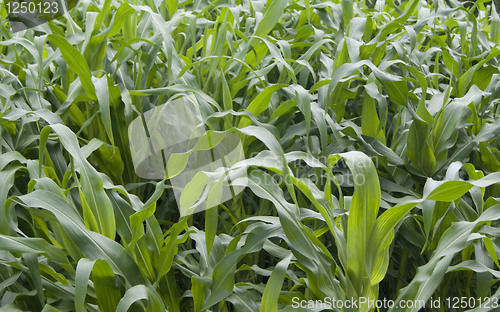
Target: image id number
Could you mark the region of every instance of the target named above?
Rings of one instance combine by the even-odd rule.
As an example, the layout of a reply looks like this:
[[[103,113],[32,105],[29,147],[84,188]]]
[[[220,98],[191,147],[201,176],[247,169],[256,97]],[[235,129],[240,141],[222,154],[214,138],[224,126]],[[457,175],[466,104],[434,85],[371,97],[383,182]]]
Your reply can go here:
[[[58,3],[54,1],[54,2],[8,2],[4,5],[6,5],[7,14],[21,14],[28,13],[35,14],[33,13],[49,14],[53,14],[58,13],[59,9],[58,7]]]

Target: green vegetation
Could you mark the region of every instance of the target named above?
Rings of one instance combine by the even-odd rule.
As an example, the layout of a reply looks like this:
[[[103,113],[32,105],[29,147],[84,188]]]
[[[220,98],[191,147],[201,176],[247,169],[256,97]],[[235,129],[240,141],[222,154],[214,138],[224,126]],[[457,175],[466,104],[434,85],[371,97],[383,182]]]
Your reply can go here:
[[[312,311],[292,306],[297,300],[391,299],[396,302],[467,297],[467,305],[427,307],[421,311],[499,311],[500,251],[500,106],[500,18],[492,1],[459,2],[455,1],[377,1],[252,1],[244,0],[198,1],[146,0],[142,3],[111,0],[82,0],[67,14],[37,28],[12,34],[7,21],[1,24],[0,58],[1,140],[0,171],[0,311]],[[181,217],[169,182],[140,179],[134,171],[128,140],[128,125],[141,113],[184,95],[199,105],[208,130],[237,133],[243,141],[245,153],[250,162],[248,187],[228,202],[191,216]],[[377,311],[364,305],[347,311]],[[418,311],[395,306],[388,311]],[[477,307],[479,299],[490,304]]]

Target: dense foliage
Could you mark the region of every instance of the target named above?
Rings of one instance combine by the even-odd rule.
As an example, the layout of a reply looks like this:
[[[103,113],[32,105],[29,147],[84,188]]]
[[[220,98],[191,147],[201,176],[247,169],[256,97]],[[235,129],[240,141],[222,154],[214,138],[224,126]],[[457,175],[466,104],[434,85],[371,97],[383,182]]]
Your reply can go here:
[[[0,311],[312,311],[292,306],[298,300],[385,298],[397,301],[461,297],[498,301],[500,270],[500,152],[500,74],[500,19],[492,2],[482,0],[463,4],[455,0],[410,1],[232,0],[208,1],[134,0],[82,0],[67,14],[36,28],[12,34],[7,21],[1,24],[0,58],[1,140],[0,170]],[[169,181],[140,179],[134,170],[129,146],[128,125],[141,113],[182,96],[198,104],[207,127],[212,133],[231,132],[240,135],[248,162],[248,187],[229,201],[197,214],[181,217]],[[495,311],[493,303],[488,307],[426,307],[424,311]],[[355,311],[375,311],[365,304]],[[389,311],[418,311],[394,307]]]

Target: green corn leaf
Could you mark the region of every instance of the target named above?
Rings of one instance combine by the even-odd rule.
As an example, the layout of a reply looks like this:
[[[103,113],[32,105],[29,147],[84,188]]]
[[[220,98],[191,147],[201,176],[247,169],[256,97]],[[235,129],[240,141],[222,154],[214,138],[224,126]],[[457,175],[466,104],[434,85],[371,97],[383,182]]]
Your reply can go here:
[[[334,164],[342,157],[345,161],[351,171],[353,177],[355,188],[351,203],[349,209],[349,215],[347,227],[347,245],[346,252],[347,258],[346,277],[349,279],[350,285],[347,292],[347,298],[356,298],[367,295],[370,296],[377,296],[377,290],[369,290],[368,273],[365,266],[369,238],[377,216],[379,205],[381,199],[380,186],[377,174],[374,166],[369,157],[359,152],[350,152],[329,157],[330,166]],[[365,306],[362,310],[368,310]]]
[[[96,93],[94,85],[91,80],[91,73],[87,63],[81,53],[75,48],[70,44],[69,44],[67,40],[60,36],[55,34],[51,34],[46,37],[51,43],[58,47],[64,59],[67,63],[70,68],[80,77],[80,81],[87,96],[91,99],[95,101],[97,100]]]
[[[95,261],[94,266],[92,272],[92,279],[94,283],[95,292],[99,308],[103,311],[116,311],[117,307],[119,301],[121,296],[120,291],[116,285],[115,279],[115,275],[110,265],[106,261],[99,259]]]
[[[256,116],[260,114],[268,108],[271,97],[273,93],[282,88],[287,86],[284,84],[273,85],[268,87],[258,94],[255,98],[249,105],[246,110],[248,112]],[[247,119],[242,119],[239,124],[237,128],[243,128],[251,124],[251,121]]]
[[[42,131],[42,138],[49,134],[50,129],[54,130],[58,135],[62,143],[75,160],[76,167],[80,174],[80,180],[81,184],[80,189],[84,202],[90,210],[89,218],[96,221],[89,223],[95,225],[97,231],[109,238],[114,239],[115,235],[116,227],[115,219],[112,205],[103,188],[103,182],[97,171],[93,168],[83,156],[75,135],[65,125],[55,125],[51,127],[47,126]]]
[[[292,257],[292,254],[291,254],[285,258],[278,263],[273,271],[265,288],[262,298],[261,307],[261,311],[266,312],[277,312],[278,310],[277,304],[281,289],[286,273],[287,268]]]
[[[35,207],[42,208],[53,213],[59,221],[65,232],[75,245],[80,247],[83,253],[90,259],[104,259],[118,272],[129,280],[131,284],[140,284],[143,280],[141,273],[135,264],[122,246],[100,234],[90,231],[86,229],[81,218],[69,205],[66,201],[50,192],[42,190],[37,190],[31,193],[18,197],[27,207]]]
[[[119,312],[127,312],[132,305],[141,301],[141,300],[145,300],[148,302],[147,311],[161,311],[166,310],[160,299],[158,294],[149,288],[143,285],[137,285],[128,289],[124,296],[121,299],[118,304],[116,311]]]
[[[283,13],[284,10],[288,4],[288,0],[280,0],[278,1],[267,1],[267,6],[266,10],[262,19],[258,25],[254,35],[261,37],[267,35],[274,27],[278,22]]]

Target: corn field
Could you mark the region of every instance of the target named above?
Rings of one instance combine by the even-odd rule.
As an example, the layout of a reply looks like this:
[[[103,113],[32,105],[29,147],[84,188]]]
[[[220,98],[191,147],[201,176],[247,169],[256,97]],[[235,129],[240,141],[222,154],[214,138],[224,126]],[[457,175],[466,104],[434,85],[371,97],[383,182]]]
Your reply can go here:
[[[0,311],[182,312],[405,311],[500,311],[500,32],[499,1],[415,0],[331,0],[186,0],[85,0],[66,2],[68,11],[33,27],[14,29],[11,0],[1,3],[0,57]],[[222,161],[215,171],[192,165],[214,157]],[[227,163],[228,149],[241,154]]]

